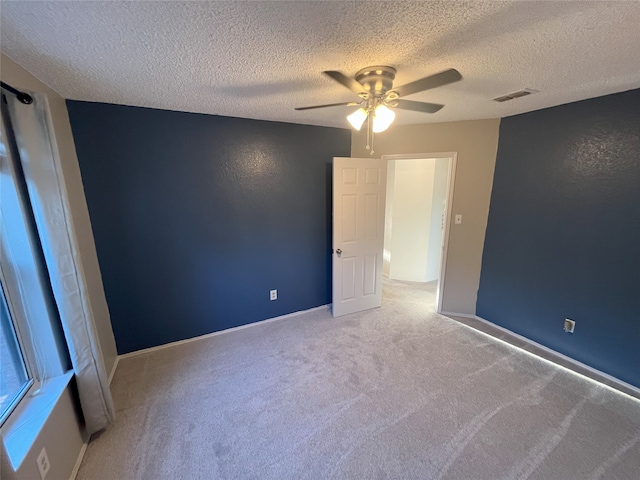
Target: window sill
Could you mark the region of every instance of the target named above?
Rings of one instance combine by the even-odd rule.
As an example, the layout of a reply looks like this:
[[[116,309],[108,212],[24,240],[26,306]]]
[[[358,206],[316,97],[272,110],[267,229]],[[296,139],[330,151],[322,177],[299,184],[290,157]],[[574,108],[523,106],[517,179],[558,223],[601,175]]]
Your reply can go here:
[[[14,471],[18,470],[48,419],[51,413],[73,377],[73,370],[48,380],[39,389],[32,387],[6,421],[0,430],[6,454]]]

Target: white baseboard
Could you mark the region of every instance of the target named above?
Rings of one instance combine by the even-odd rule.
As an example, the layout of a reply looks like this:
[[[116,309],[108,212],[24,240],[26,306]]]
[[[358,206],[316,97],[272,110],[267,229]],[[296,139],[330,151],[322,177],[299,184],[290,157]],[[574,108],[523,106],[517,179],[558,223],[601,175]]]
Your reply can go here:
[[[477,318],[476,315],[472,314],[457,313],[453,312],[443,311],[438,313],[447,316],[456,316],[464,318]]]
[[[329,304],[302,311],[295,312],[268,319],[239,326],[191,338],[144,349],[120,355],[117,356],[118,360],[145,354],[155,351],[176,346],[225,334],[240,330],[297,316],[317,311],[326,310],[330,308]]]
[[[496,328],[516,338],[552,355],[557,356],[575,367],[581,368],[586,370],[597,376],[603,377],[613,384],[619,385],[623,389],[615,388],[623,391],[627,389],[635,392],[637,397],[640,399],[640,388],[634,386],[615,377],[563,354],[514,332],[489,321],[476,315],[475,318],[479,321]],[[583,376],[586,376],[579,372],[576,372],[572,369],[567,367],[568,369]],[[587,376],[587,378],[598,381],[592,377]],[[613,385],[606,385],[614,387]]]
[[[567,356],[548,347],[496,324],[476,315],[464,314],[449,312],[441,312],[442,315],[474,319],[500,331],[511,337],[531,346],[540,352],[545,352],[551,356],[561,359],[567,363],[567,366],[559,364],[551,359],[545,358],[535,351],[528,351],[481,330],[477,330],[497,340],[505,343],[526,353],[551,363],[560,368],[563,368],[606,387],[612,388],[618,392],[628,395],[640,400],[640,388],[630,384],[586,364]],[[585,374],[581,370],[588,372],[590,374]],[[474,326],[466,325],[472,328]]]
[[[82,462],[88,445],[87,443],[83,443],[76,462],[69,478],[69,480],[75,480],[76,477]]]
[[[110,387],[111,384],[118,365],[120,356],[116,356],[115,360],[112,367],[111,371],[108,378],[108,383]]]

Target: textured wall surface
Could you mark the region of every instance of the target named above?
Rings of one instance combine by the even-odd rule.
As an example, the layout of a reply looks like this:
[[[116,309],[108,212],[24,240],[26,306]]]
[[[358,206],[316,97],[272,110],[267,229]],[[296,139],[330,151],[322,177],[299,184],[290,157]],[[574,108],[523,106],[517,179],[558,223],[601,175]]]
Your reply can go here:
[[[332,156],[349,156],[351,133],[347,130],[259,121],[121,106],[69,101],[68,106],[118,351],[124,353],[216,331],[330,303],[331,194],[330,183]],[[269,289],[278,289],[278,301],[269,301]]]
[[[501,123],[499,145],[483,258],[477,312],[482,317],[640,388],[640,89],[627,92],[571,104],[505,119]],[[575,334],[563,333],[564,318],[576,320]]]

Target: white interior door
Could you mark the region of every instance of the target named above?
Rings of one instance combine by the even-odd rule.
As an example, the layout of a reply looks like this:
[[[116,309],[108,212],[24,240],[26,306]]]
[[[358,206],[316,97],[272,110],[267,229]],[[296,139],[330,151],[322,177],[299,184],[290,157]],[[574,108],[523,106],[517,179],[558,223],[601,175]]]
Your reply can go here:
[[[384,234],[385,197],[387,160],[366,158],[366,159],[335,157],[333,165],[333,287],[332,309],[334,317],[381,306],[382,294],[382,278]]]

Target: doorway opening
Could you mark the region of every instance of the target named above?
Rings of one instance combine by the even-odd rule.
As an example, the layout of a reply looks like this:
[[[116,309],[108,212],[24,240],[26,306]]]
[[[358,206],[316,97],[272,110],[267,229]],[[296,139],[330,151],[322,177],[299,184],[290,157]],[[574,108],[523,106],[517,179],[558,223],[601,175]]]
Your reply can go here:
[[[387,176],[383,263],[383,291],[391,293],[392,288],[409,288],[416,293],[425,292],[414,297],[422,302],[433,304],[436,312],[441,313],[445,285],[446,261],[456,161],[456,153],[398,155],[386,155],[381,158],[387,161]]]

